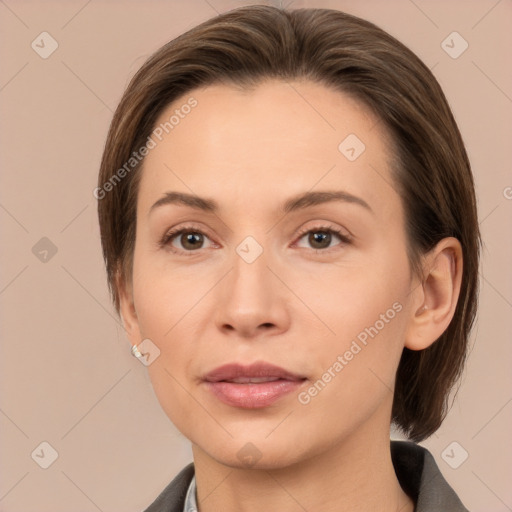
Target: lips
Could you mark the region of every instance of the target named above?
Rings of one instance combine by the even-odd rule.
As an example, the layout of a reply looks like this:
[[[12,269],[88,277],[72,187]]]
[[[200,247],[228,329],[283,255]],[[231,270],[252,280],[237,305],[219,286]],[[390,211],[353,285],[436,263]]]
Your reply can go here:
[[[262,362],[258,362],[247,366],[235,363],[227,364],[217,368],[206,375],[203,379],[209,382],[218,382],[222,381],[240,383],[251,383],[269,382],[277,380],[299,381],[304,379],[305,377],[290,372],[284,369],[269,363]]]
[[[265,362],[260,362],[245,366],[235,363],[222,366],[208,373],[204,378],[204,384],[209,392],[224,404],[234,407],[249,409],[255,409],[269,406],[282,397],[294,391],[298,391],[304,384],[306,378]]]

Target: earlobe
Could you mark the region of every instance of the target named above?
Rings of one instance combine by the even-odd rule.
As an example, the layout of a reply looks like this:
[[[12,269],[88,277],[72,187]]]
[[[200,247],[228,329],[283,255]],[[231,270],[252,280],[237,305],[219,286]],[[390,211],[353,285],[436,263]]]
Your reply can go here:
[[[449,325],[454,315],[459,296],[462,277],[462,249],[459,241],[451,236],[440,241],[426,256],[424,260],[424,279],[418,291],[423,300],[419,307],[415,307],[411,318],[406,335],[405,346],[411,350],[422,350],[430,346],[442,335]]]

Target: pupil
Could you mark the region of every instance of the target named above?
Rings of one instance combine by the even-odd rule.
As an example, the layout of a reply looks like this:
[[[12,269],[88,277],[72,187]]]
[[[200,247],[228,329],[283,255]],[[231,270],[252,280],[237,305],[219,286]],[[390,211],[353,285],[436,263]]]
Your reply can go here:
[[[190,248],[194,249],[200,247],[202,241],[201,236],[202,238],[202,235],[198,233],[187,233],[182,236],[182,242],[183,246],[186,248]],[[185,242],[184,244],[183,242],[184,240]],[[195,243],[198,242],[200,243]]]
[[[315,232],[310,235],[310,242],[314,247],[316,243],[320,243],[322,249],[323,248],[328,247],[331,239],[331,234],[326,232]],[[324,245],[321,244],[324,243]]]

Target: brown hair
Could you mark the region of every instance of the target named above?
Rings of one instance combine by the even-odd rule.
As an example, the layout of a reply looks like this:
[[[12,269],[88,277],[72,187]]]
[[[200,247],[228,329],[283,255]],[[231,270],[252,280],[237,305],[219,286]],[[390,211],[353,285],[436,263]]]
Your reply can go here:
[[[205,22],[168,43],[151,56],[129,83],[113,118],[104,151],[96,192],[103,251],[112,298],[118,313],[120,304],[115,276],[130,281],[135,238],[137,190],[142,159],[127,170],[126,163],[147,141],[162,110],[175,100],[199,87],[221,82],[250,88],[265,79],[308,79],[354,96],[372,109],[388,129],[394,142],[394,178],[404,206],[411,269],[419,274],[421,257],[444,237],[453,236],[461,242],[464,262],[461,290],[454,317],[444,334],[427,349],[420,351],[404,349],[397,372],[392,415],[393,422],[413,441],[423,440],[437,430],[445,417],[450,390],[462,372],[471,327],[476,313],[480,240],[473,179],[468,159],[461,136],[442,90],[429,69],[405,46],[372,23],[335,10],[319,9],[286,10],[264,6],[249,6],[230,11]]]

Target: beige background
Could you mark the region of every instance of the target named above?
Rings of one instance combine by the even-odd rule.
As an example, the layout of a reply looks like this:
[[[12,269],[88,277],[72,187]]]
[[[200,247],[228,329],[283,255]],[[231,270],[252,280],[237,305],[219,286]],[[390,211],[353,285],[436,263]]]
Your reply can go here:
[[[2,242],[2,264],[0,268],[1,347],[0,360],[0,510],[9,512],[136,511],[147,506],[191,457],[189,443],[172,425],[156,402],[145,367],[129,354],[129,345],[108,301],[93,194],[101,153],[112,113],[130,77],[150,54],[173,37],[217,13],[252,2],[220,0],[125,2],[91,0],[48,2],[0,0],[1,68],[0,72],[1,156],[0,223]],[[447,479],[473,512],[512,511],[512,444],[510,431],[512,421],[511,328],[512,307],[511,240],[512,185],[510,140],[512,113],[512,72],[508,55],[512,46],[512,4],[510,0],[450,1],[293,1],[292,7],[331,7],[372,20],[408,45],[430,66],[446,92],[467,145],[476,178],[481,226],[485,242],[481,279],[481,308],[467,368],[451,412],[440,431],[426,442]],[[458,59],[450,58],[440,44],[455,30],[470,44]],[[45,30],[59,43],[56,51],[44,60],[30,45]],[[450,454],[452,466],[466,450],[470,456],[455,470],[446,462],[442,452],[455,440],[458,444]],[[46,440],[59,457],[45,470],[37,464],[49,460],[50,448],[39,445]],[[58,250],[53,256],[47,241],[38,242],[46,236]]]

